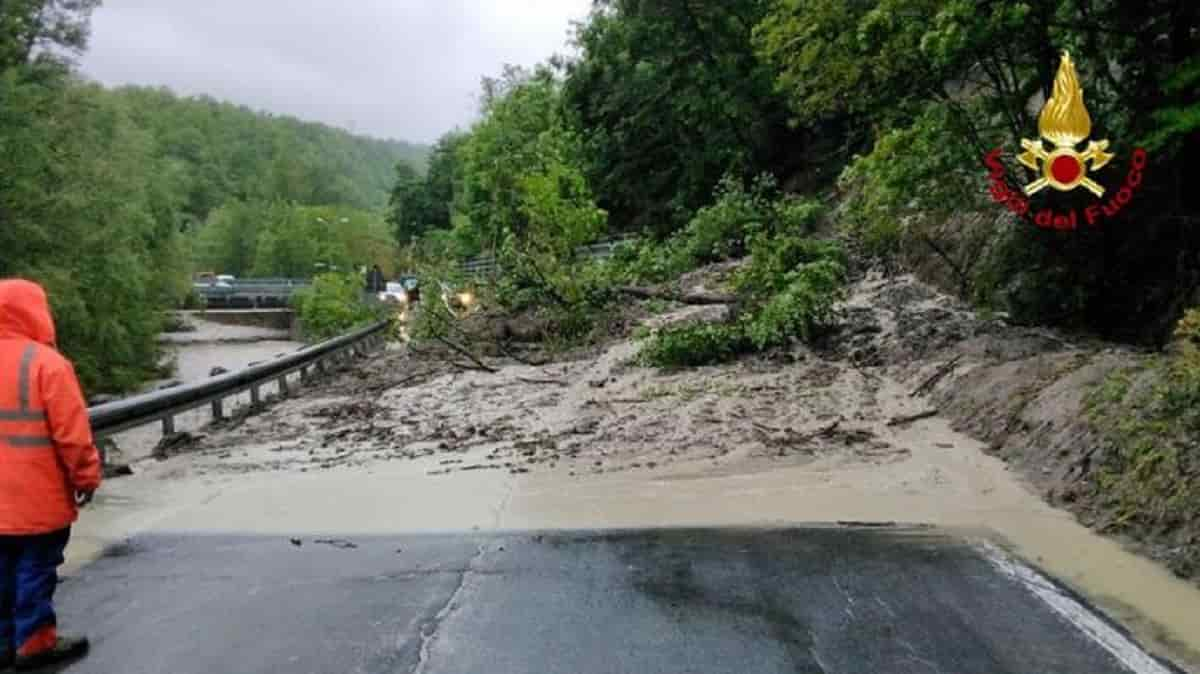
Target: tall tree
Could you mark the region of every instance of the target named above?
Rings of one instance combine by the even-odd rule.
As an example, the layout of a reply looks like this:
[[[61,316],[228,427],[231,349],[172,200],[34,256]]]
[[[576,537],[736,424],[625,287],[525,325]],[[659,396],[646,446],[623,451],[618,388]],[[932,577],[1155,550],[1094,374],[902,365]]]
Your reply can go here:
[[[805,130],[792,128],[786,99],[774,92],[774,73],[757,55],[751,42],[752,30],[763,16],[765,3],[755,0],[731,0],[724,2],[651,2],[647,0],[599,0],[590,18],[575,36],[582,55],[567,66],[565,103],[581,128],[591,162],[588,173],[602,205],[613,213],[614,226],[668,230],[684,222],[692,211],[708,202],[718,181],[727,171],[746,177],[768,170],[785,179],[804,163]]]
[[[89,33],[89,22],[92,11],[101,4],[101,0],[5,0],[0,5],[0,70],[28,64],[36,60],[46,63],[64,63],[85,49]]]
[[[396,240],[401,243],[406,243],[419,237],[429,228],[427,221],[429,198],[425,180],[411,163],[402,161],[395,166],[395,180],[389,202],[388,222],[392,225]]]

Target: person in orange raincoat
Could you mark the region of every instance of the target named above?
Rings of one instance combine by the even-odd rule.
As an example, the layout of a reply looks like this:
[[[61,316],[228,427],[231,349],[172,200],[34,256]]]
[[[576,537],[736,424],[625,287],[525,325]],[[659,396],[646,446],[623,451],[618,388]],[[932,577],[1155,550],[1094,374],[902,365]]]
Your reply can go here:
[[[44,290],[38,284],[21,280],[0,280],[0,670],[14,664],[21,671],[81,657],[88,649],[87,639],[58,636],[52,601],[57,582],[57,568],[64,560],[63,553],[80,505],[86,504],[101,483],[101,460],[91,432],[86,404],[72,365],[55,349],[55,329]]]

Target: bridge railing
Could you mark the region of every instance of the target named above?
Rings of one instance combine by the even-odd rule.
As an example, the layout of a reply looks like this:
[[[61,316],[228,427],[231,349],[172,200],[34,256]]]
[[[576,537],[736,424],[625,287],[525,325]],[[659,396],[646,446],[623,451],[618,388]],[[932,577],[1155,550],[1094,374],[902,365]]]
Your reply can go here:
[[[204,298],[207,305],[231,306],[235,304],[253,306],[284,306],[295,292],[310,287],[312,283],[307,279],[271,278],[247,278],[224,283],[210,282],[198,282],[193,284],[194,292]]]
[[[89,413],[94,436],[104,438],[123,431],[161,421],[164,436],[175,433],[174,419],[177,415],[209,405],[214,419],[226,418],[225,400],[249,391],[252,405],[261,403],[261,386],[277,381],[281,395],[290,391],[288,376],[299,373],[301,381],[307,380],[311,370],[324,371],[329,363],[364,354],[385,345],[387,322],[380,322],[340,337],[306,347],[292,354],[267,362],[205,380],[115,401],[90,408]]]

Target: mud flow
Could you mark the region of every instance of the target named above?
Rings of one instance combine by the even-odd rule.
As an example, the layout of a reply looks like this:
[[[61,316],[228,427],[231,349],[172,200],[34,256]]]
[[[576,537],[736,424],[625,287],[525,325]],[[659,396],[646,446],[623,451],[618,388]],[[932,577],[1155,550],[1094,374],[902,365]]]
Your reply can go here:
[[[1188,663],[1200,663],[1200,591],[1153,561],[1093,532],[1042,498],[1046,489],[1067,487],[1071,454],[1055,449],[1055,462],[1034,462],[1047,440],[1012,434],[986,445],[972,437],[995,437],[996,429],[980,426],[1030,381],[1043,381],[1042,392],[1065,376],[1097,378],[1107,355],[1043,331],[1016,328],[981,318],[910,278],[869,277],[854,285],[841,330],[818,349],[803,347],[730,365],[667,373],[636,366],[637,340],[620,338],[579,359],[542,366],[503,364],[497,373],[467,371],[429,362],[400,346],[306,388],[303,395],[252,416],[201,431],[167,459],[139,461],[133,478],[111,481],[82,521],[70,561],[82,564],[106,544],[142,530],[260,534],[388,534],[422,531],[718,526],[778,526],[800,523],[895,523],[931,525],[1005,545],[1098,604],[1154,649]],[[1057,394],[1027,410],[1068,431],[1080,398]],[[720,310],[689,308],[647,320],[651,327],[678,320],[718,320]],[[1046,380],[1047,366],[1061,376]],[[1010,448],[1025,442],[1025,454]]]

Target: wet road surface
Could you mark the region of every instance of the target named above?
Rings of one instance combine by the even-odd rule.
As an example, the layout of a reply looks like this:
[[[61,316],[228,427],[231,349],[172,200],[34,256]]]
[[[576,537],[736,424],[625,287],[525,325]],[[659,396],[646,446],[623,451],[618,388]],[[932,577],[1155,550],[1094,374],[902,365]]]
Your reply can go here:
[[[561,673],[894,673],[1066,674],[1153,673],[1178,671],[1141,651],[1124,633],[1036,571],[989,545],[927,530],[861,527],[817,527],[785,530],[679,530],[324,538],[151,535],[134,539],[62,582],[58,602],[62,629],[86,631],[94,643],[88,659],[62,671],[98,674],[250,672],[489,674]]]

